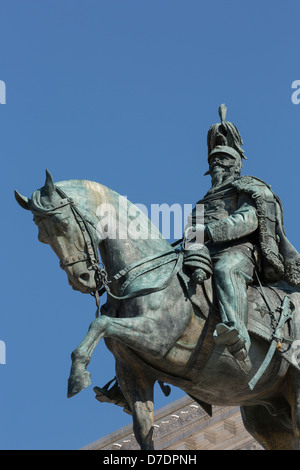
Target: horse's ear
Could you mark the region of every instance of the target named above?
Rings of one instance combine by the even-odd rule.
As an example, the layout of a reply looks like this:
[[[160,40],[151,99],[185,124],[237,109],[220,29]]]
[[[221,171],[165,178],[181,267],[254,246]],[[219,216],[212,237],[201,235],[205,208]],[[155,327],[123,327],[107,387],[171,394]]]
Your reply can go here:
[[[16,200],[21,207],[27,210],[30,210],[29,201],[29,199],[27,197],[20,195],[16,189],[14,192]]]
[[[50,200],[55,190],[55,187],[51,173],[47,170],[46,171],[46,179],[45,183],[44,188],[45,195],[49,197]]]

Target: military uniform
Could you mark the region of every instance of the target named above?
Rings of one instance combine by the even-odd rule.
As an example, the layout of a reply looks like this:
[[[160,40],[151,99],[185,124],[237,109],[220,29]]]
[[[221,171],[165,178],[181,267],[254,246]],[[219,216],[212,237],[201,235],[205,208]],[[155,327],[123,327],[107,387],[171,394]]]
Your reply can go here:
[[[185,264],[194,271],[194,276],[200,283],[213,272],[222,322],[216,328],[214,335],[216,344],[225,344],[230,352],[238,359],[244,360],[250,345],[250,340],[247,330],[248,302],[247,295],[247,286],[253,282],[255,269],[264,282],[273,283],[283,279],[293,286],[300,284],[300,255],[287,239],[284,233],[282,211],[280,200],[265,182],[250,176],[240,176],[242,158],[246,158],[241,147],[243,143],[239,133],[235,126],[225,120],[227,108],[223,104],[219,109],[221,124],[212,125],[208,133],[208,161],[211,169],[206,173],[214,176],[214,166],[224,167],[224,183],[218,182],[208,192],[204,198],[197,203],[196,208],[203,205],[204,211],[199,220],[196,209],[192,213],[188,228],[185,234],[185,240],[191,238],[188,234],[192,227],[205,233],[205,245],[198,242],[189,243],[184,259]],[[226,173],[226,166],[231,169]]]
[[[248,284],[253,281],[255,259],[254,254],[254,248],[257,242],[257,237],[258,219],[255,206],[247,193],[239,192],[230,183],[216,191],[210,192],[196,204],[204,206],[204,225],[209,239],[205,246],[209,250],[212,262],[221,318],[224,325],[220,325],[215,335],[215,342],[227,342],[228,350],[239,358],[244,359],[245,351],[241,353],[242,346],[249,347],[250,341],[247,331],[248,302],[246,293]],[[197,219],[194,211],[192,215],[192,222],[197,228]]]
[[[203,204],[204,210],[204,224],[208,240],[205,244],[205,249],[209,251],[211,258],[220,313],[223,324],[218,326],[215,335],[215,342],[227,344],[229,351],[238,358],[243,358],[250,344],[250,339],[247,332],[247,314],[248,310],[247,287],[253,280],[255,269],[264,283],[274,283],[283,279],[293,286],[300,284],[300,255],[286,237],[283,226],[282,206],[279,199],[265,182],[251,176],[240,176],[217,190],[210,190],[204,198],[198,202],[196,208]],[[198,223],[196,209],[194,209],[190,223],[197,230]],[[195,246],[194,261],[197,251],[201,252],[204,247]],[[194,268],[200,268],[200,264],[195,263]],[[246,348],[243,352],[243,342]]]

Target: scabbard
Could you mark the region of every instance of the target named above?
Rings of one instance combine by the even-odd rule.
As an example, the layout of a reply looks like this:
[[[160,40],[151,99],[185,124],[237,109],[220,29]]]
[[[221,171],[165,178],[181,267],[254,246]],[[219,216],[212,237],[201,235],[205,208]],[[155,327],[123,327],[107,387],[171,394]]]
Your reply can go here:
[[[254,376],[249,382],[248,385],[251,390],[253,390],[257,383],[258,382],[269,365],[272,358],[273,358],[278,342],[278,340],[274,339],[273,339],[270,345],[269,349],[265,358],[260,367]]]
[[[273,337],[267,354],[265,358],[260,367],[254,376],[249,382],[248,385],[252,391],[256,385],[269,365],[271,360],[273,357],[276,350],[278,344],[282,341],[283,335],[283,327],[287,320],[291,319],[295,310],[295,305],[291,301],[288,295],[286,295],[283,300],[280,310],[281,310],[281,314],[274,332]]]

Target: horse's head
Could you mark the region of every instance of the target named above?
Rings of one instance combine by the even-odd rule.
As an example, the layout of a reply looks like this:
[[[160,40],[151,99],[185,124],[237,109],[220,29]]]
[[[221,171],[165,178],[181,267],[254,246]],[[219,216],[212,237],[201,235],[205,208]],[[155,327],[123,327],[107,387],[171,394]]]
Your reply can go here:
[[[69,283],[74,289],[84,293],[90,293],[96,291],[99,286],[99,281],[97,278],[99,271],[97,268],[99,262],[98,245],[100,241],[98,234],[92,221],[83,216],[74,202],[68,195],[64,193],[61,187],[54,184],[51,174],[46,170],[46,181],[44,187],[34,192],[30,199],[21,195],[15,190],[15,197],[20,206],[32,212],[34,216],[34,220],[39,230],[38,238],[42,243],[49,244],[59,258],[61,267],[66,273],[68,277]]]

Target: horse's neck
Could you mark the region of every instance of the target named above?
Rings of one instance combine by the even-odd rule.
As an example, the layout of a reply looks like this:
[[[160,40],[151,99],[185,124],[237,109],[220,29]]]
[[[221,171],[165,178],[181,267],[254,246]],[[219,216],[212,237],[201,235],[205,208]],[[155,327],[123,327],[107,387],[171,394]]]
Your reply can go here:
[[[124,197],[112,190],[104,186],[97,183],[86,182],[87,187],[90,189],[93,203],[96,207],[95,211],[97,222],[97,228],[102,239],[99,247],[102,260],[109,277],[130,264],[156,253],[170,249],[170,245],[162,236],[159,231],[142,211]]]

